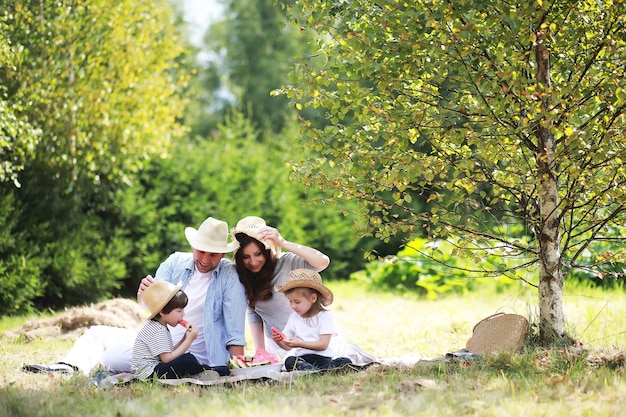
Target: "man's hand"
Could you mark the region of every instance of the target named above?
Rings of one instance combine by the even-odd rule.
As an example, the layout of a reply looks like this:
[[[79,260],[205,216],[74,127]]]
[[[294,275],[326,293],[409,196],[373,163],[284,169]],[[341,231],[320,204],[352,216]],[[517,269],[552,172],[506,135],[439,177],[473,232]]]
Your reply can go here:
[[[154,282],[154,278],[150,275],[147,275],[146,277],[141,280],[137,293],[138,297]]]

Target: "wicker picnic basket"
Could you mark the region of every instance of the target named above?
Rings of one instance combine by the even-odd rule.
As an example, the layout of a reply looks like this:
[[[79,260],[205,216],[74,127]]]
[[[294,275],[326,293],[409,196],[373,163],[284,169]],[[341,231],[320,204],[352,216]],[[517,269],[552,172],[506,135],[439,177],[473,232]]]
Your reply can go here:
[[[505,351],[515,351],[520,349],[524,341],[529,325],[525,317],[517,314],[497,313],[483,319],[474,326],[473,333],[466,345],[466,350],[480,355],[501,353]]]

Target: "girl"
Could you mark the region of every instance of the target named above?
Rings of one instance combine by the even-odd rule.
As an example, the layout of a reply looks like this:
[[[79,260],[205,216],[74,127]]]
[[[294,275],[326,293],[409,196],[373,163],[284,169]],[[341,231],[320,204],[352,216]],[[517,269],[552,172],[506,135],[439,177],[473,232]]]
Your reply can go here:
[[[295,348],[294,355],[286,358],[284,362],[287,371],[298,370],[316,370],[338,368],[351,363],[350,359],[346,357],[335,358],[336,352],[332,342],[334,336],[338,336],[337,329],[332,314],[324,308],[333,302],[333,294],[322,282],[320,275],[315,271],[304,269],[296,269],[289,273],[288,279],[284,285],[277,285],[276,290],[286,295],[294,312],[290,316],[282,333],[276,329],[273,329],[272,338],[280,347],[286,350]]]

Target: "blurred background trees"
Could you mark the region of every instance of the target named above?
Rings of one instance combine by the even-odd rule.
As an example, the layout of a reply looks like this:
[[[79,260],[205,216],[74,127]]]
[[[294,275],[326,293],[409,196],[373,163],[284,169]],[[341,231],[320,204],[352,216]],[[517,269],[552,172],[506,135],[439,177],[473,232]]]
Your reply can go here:
[[[180,70],[177,60],[186,52],[178,26],[173,24],[171,6],[165,2],[118,0],[113,2],[101,0],[85,2],[64,1],[52,3],[14,0],[5,3],[0,16],[3,47],[15,53],[1,68],[2,99],[12,116],[2,120],[4,162],[14,180],[1,183],[2,207],[11,206],[2,228],[7,235],[2,244],[2,308],[7,312],[23,311],[32,307],[97,299],[111,294],[128,275],[122,257],[129,252],[132,243],[120,237],[123,233],[117,225],[120,210],[116,203],[117,197],[152,158],[164,156],[174,141],[184,136],[185,128],[177,121],[187,100],[182,95],[188,76]]]
[[[294,30],[284,22],[284,11],[270,2],[231,2],[224,20],[206,33],[207,47],[203,49],[190,44],[180,5],[166,1],[102,0],[49,2],[10,0],[0,13],[0,156],[0,231],[0,314],[22,313],[33,309],[56,308],[118,296],[133,296],[140,278],[153,272],[170,251],[189,249],[182,230],[187,226],[198,226],[208,215],[223,219],[232,226],[244,215],[261,215],[289,239],[319,247],[331,256],[333,263],[326,274],[328,278],[345,278],[363,263],[362,253],[378,245],[375,241],[361,241],[351,231],[356,219],[354,205],[325,201],[323,191],[309,191],[290,178],[299,132],[295,109],[283,98],[270,97],[270,91],[281,86],[295,56],[306,48],[297,30],[286,40],[284,32]],[[197,53],[210,50],[227,52],[222,61],[210,63],[199,61]]]
[[[153,272],[171,251],[189,249],[183,233],[185,226],[198,226],[208,215],[223,219],[232,227],[242,216],[260,215],[287,238],[319,248],[333,259],[324,275],[324,279],[346,279],[358,270],[355,278],[392,289],[422,292],[427,296],[473,288],[464,273],[445,272],[409,247],[400,253],[403,262],[382,266],[374,258],[395,255],[410,238],[426,248],[424,222],[415,222],[411,214],[432,210],[431,193],[408,193],[388,187],[375,193],[364,184],[355,200],[340,189],[352,180],[343,176],[346,162],[329,155],[343,146],[332,134],[317,144],[303,142],[302,121],[308,128],[333,129],[340,114],[346,124],[360,119],[356,109],[376,111],[377,107],[355,102],[345,106],[305,106],[309,97],[288,97],[274,93],[288,82],[289,74],[305,62],[311,72],[324,70],[319,48],[322,40],[310,28],[314,21],[301,22],[288,15],[297,4],[294,0],[223,0],[224,18],[207,28],[202,45],[191,45],[179,0],[61,0],[56,2],[8,0],[0,13],[0,314],[19,314],[33,309],[56,308],[119,296],[133,297],[140,279]],[[403,164],[390,165],[379,155],[362,159],[359,167],[381,175],[391,168],[388,180],[400,184],[417,177],[412,168],[403,170]],[[305,188],[304,179],[323,175],[329,186]],[[414,155],[426,155],[432,148],[417,140],[409,145]],[[344,2],[335,2],[331,14],[351,19]],[[375,87],[378,77],[363,77],[360,85],[366,89]],[[379,150],[391,149],[383,139],[371,143]],[[394,224],[395,230],[370,226]],[[372,264],[366,264],[365,255],[374,255]],[[469,266],[453,259],[463,269]]]

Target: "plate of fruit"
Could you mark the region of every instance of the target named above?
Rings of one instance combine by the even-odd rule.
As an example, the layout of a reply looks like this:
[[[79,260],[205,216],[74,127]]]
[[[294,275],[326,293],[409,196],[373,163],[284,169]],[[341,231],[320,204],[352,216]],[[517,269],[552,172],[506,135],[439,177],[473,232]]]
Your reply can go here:
[[[231,357],[228,363],[231,375],[253,375],[264,376],[268,371],[281,372],[282,364],[277,356],[262,349],[257,349],[254,355],[238,355]]]

